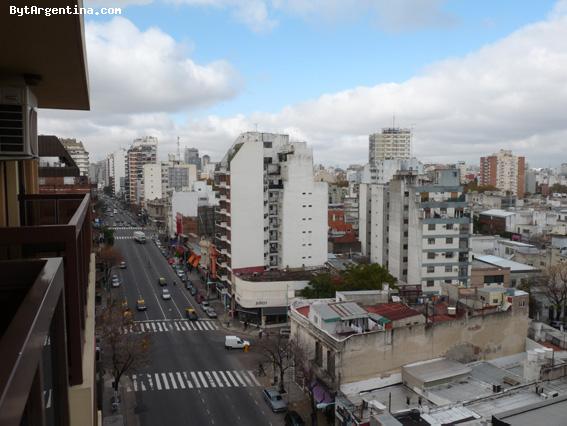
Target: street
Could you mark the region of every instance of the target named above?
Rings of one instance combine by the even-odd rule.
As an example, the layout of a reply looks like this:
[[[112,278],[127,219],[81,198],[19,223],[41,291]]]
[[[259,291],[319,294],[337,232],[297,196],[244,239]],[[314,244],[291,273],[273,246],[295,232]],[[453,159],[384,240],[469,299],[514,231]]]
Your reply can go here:
[[[133,238],[133,232],[142,228],[131,226],[131,219],[119,211],[109,222],[128,222],[127,226],[115,226],[115,247],[119,250],[127,264],[126,270],[115,267],[114,272],[120,277],[121,286],[112,290],[113,298],[126,301],[135,316],[135,329],[127,332],[142,330],[149,333],[151,339],[149,364],[145,370],[130,373],[127,392],[135,392],[136,410],[140,424],[149,426],[164,425],[274,425],[283,424],[283,415],[273,414],[261,397],[262,387],[256,377],[259,354],[253,352],[245,353],[239,350],[227,351],[224,347],[224,338],[227,333],[220,327],[218,321],[209,319],[176,275],[159,249],[150,238],[151,233],[146,232],[147,242],[143,244],[136,243]],[[188,306],[194,308],[199,316],[199,321],[188,321],[185,316],[185,310]],[[140,312],[136,310],[136,300],[144,298],[148,310]],[[162,288],[167,288],[172,296],[170,300],[162,300]],[[194,271],[188,278],[195,283],[200,278]],[[160,277],[166,278],[167,286],[162,287],[157,284]]]

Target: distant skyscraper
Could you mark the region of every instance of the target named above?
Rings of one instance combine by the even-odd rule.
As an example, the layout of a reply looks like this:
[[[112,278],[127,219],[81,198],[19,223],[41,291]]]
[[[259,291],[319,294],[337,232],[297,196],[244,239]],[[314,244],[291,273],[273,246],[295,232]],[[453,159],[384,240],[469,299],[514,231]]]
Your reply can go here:
[[[197,148],[185,148],[184,157],[185,163],[188,164],[193,164],[197,167],[197,171],[201,169],[201,160],[199,156],[199,152]]]
[[[128,150],[126,158],[126,200],[132,204],[139,204],[143,196],[143,166],[146,164],[155,164],[157,161],[157,147],[158,141],[156,137],[147,136],[147,137],[136,139]]]
[[[480,162],[480,185],[491,185],[502,191],[506,191],[511,193],[519,198],[523,198],[525,190],[525,157],[517,156],[513,155],[511,150],[500,150],[499,152],[487,157],[481,157]]]
[[[81,176],[88,176],[89,170],[89,153],[86,151],[82,142],[77,142],[76,139],[59,139],[71,157],[75,162],[79,169]]]
[[[411,129],[393,128],[385,128],[379,133],[374,133],[369,136],[369,163],[372,164],[377,162],[380,160],[403,159],[410,159],[411,155]]]
[[[204,167],[211,163],[210,156],[208,155],[204,155],[202,158],[202,166]]]

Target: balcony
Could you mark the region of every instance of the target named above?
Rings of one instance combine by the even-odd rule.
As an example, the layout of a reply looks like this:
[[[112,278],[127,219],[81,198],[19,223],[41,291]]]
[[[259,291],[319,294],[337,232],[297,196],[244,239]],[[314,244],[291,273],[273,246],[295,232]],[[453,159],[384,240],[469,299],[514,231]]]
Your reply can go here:
[[[2,356],[0,367],[0,424],[5,425],[34,424],[51,424],[70,425],[67,380],[68,375],[65,350],[65,321],[64,290],[65,285],[63,261],[60,257],[44,260],[24,260],[0,261],[0,273],[2,277],[0,302],[2,315],[0,322],[2,333],[0,340],[0,352]],[[46,390],[51,391],[52,404],[46,408],[44,396]],[[49,361],[53,367],[47,370],[43,367]]]
[[[91,251],[90,194],[37,194],[20,197],[21,227],[0,227],[0,259],[10,261],[33,258],[43,258],[62,257],[64,265],[64,288],[67,340],[67,354],[69,366],[69,385],[77,385],[83,383],[83,349],[86,315],[87,294]]]

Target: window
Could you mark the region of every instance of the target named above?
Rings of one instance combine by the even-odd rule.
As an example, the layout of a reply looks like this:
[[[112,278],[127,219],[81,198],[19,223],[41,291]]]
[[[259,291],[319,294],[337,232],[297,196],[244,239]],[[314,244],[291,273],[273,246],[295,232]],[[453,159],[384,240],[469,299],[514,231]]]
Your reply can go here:
[[[435,266],[427,266],[427,273],[434,273],[435,271]]]
[[[407,275],[407,269],[403,269],[402,274],[403,275]]]
[[[409,197],[409,191],[405,191],[404,193],[404,197]]]
[[[407,218],[403,220],[404,225],[405,224],[408,224],[409,222]]]
[[[427,258],[430,259],[435,259],[435,253],[433,252],[428,252],[427,254]]]
[[[434,224],[428,224],[428,230],[430,231],[434,231],[436,229],[436,225]]]
[[[446,273],[452,272],[452,266],[447,265],[446,267],[445,265],[445,272],[448,272]]]
[[[428,240],[428,244],[430,245],[434,245],[435,243],[435,238],[429,238]]]
[[[454,253],[452,252],[446,252],[445,255],[446,258],[452,258],[454,257]]]
[[[453,224],[446,224],[446,229],[448,230],[452,230],[453,228]]]
[[[408,260],[408,257],[403,257],[403,261],[405,264]]]
[[[404,233],[404,237],[408,237],[408,231],[405,231]]]
[[[503,283],[504,281],[504,275],[492,275],[490,276],[484,276],[484,284],[490,284]]]
[[[453,238],[446,238],[446,244],[452,244],[453,242]]]
[[[403,247],[404,250],[407,250],[408,249],[408,245],[406,244],[404,244]]]
[[[263,142],[264,149],[265,148],[272,148],[272,142]]]
[[[434,285],[434,280],[427,280],[426,283],[427,287],[433,287]]]

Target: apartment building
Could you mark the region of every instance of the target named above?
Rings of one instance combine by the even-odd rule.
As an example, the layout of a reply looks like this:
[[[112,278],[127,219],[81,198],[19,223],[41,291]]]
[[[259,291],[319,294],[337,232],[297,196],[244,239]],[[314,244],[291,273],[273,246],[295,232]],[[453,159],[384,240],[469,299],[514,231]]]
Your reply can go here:
[[[491,185],[502,191],[511,193],[519,198],[523,198],[525,193],[525,157],[513,155],[511,150],[502,150],[487,157],[481,157],[480,162],[480,166],[479,185]]]
[[[125,192],[126,168],[126,159],[127,153],[125,149],[120,149],[106,156],[106,167],[108,178],[108,186],[111,186],[112,194],[116,197],[120,196]]]
[[[0,37],[3,41],[2,60],[3,75],[1,83],[0,110],[5,118],[20,120],[28,115],[21,125],[27,131],[18,135],[5,131],[5,126],[0,125],[0,288],[2,296],[0,348],[2,363],[0,374],[0,425],[77,425],[94,426],[102,423],[97,408],[95,361],[95,267],[94,256],[91,252],[91,193],[74,194],[66,193],[39,194],[39,140],[34,115],[30,113],[31,108],[41,114],[42,109],[85,110],[90,109],[83,15],[60,15],[55,19],[41,19],[41,26],[36,19],[17,19],[4,12],[0,17]],[[34,3],[40,7],[52,7],[54,2],[39,0]],[[82,1],[70,0],[65,4],[72,8],[82,6]],[[14,94],[19,94],[20,104],[14,103]],[[18,153],[13,150],[13,145],[19,145]],[[11,100],[4,97],[5,93],[11,94]]]
[[[167,167],[167,189],[169,190],[182,191],[180,190],[191,188],[193,184],[197,181],[197,165],[193,164],[169,164]]]
[[[76,139],[65,139],[61,138],[60,140],[64,147],[69,153],[79,168],[81,176],[88,176],[89,170],[89,153],[85,149],[83,144],[81,141],[77,142]]]
[[[373,164],[381,160],[398,159],[411,159],[411,130],[402,128],[384,128],[378,133],[374,133],[369,136],[369,163]]]
[[[436,171],[432,182],[413,171],[400,171],[389,184],[360,184],[360,238],[363,252],[371,261],[386,266],[392,275],[402,282],[412,285],[420,285],[424,293],[439,293],[443,283],[468,285],[471,265],[469,242],[472,226],[469,208],[462,192],[457,169],[442,169]]]
[[[135,139],[133,143],[127,152],[126,159],[126,201],[131,204],[140,204],[143,197],[143,166],[146,164],[155,164],[157,161],[157,147],[158,141],[156,137],[146,136],[147,137]]]
[[[162,189],[163,188],[162,181],[162,165],[158,163],[153,164],[143,164],[143,191],[142,204],[148,201],[157,199],[161,199],[164,195]]]
[[[288,135],[256,132],[248,132],[240,135],[219,164],[215,173],[215,183],[219,193],[219,206],[216,216],[216,241],[220,254],[218,258],[219,275],[230,293],[234,295],[234,277],[241,273],[260,273],[268,269],[299,268],[311,268],[324,265],[327,259],[327,183],[314,181],[312,151],[305,142],[290,142]]]
[[[201,170],[202,163],[201,159],[199,155],[199,150],[196,148],[185,148],[184,155],[184,161],[186,164],[190,164],[195,165],[195,166],[197,170]]]

